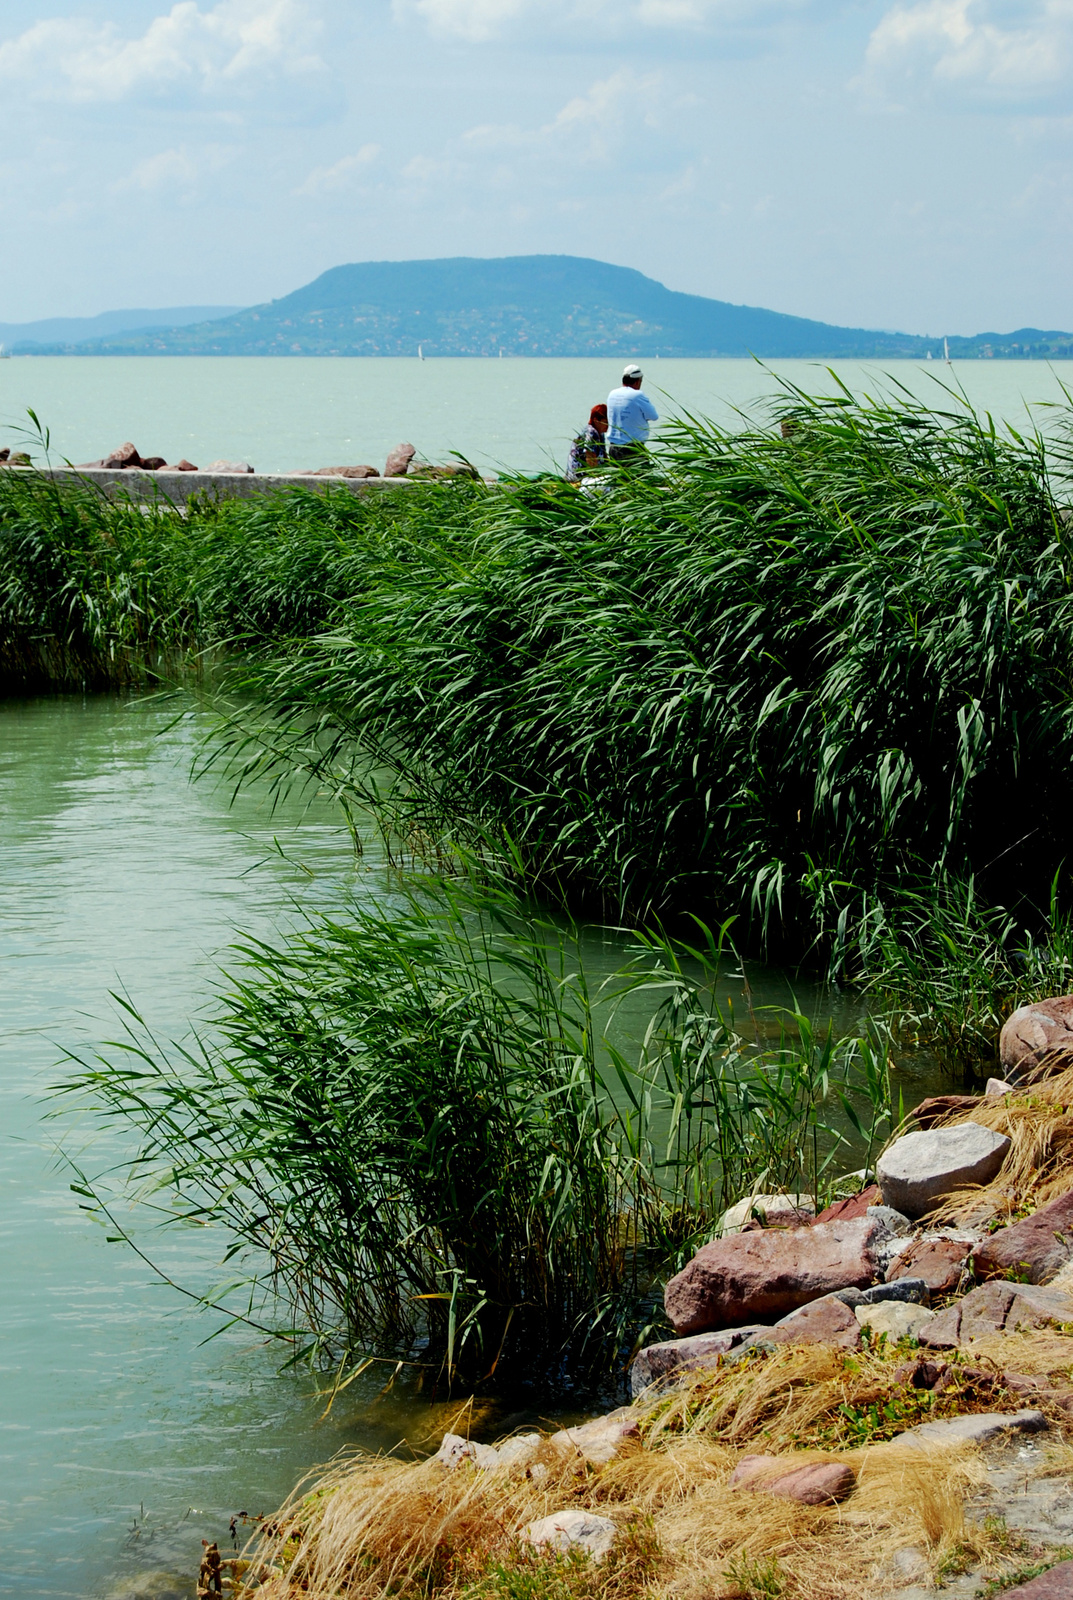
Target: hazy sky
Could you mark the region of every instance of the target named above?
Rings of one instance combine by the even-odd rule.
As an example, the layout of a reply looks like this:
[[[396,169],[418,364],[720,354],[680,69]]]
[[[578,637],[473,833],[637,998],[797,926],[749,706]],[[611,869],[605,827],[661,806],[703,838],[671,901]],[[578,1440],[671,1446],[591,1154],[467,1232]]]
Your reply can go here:
[[[281,295],[339,262],[379,258],[565,252],[632,265],[675,288],[843,323],[939,334],[1020,327],[1073,328],[1073,0],[401,0],[59,0],[32,8],[0,0],[0,139],[4,153],[0,321],[194,302],[247,304]]]

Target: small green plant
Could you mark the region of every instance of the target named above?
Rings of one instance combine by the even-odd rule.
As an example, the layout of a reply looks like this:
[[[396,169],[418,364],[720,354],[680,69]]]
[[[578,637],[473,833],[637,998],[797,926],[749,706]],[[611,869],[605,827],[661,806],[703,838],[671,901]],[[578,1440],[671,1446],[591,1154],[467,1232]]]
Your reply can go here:
[[[726,1563],[725,1576],[732,1587],[726,1591],[729,1600],[779,1600],[786,1590],[787,1578],[779,1561],[775,1558],[751,1558],[741,1557]]]
[[[983,1587],[976,1590],[976,1600],[991,1600],[1009,1589],[1028,1582],[1066,1561],[1073,1559],[1073,1546],[1063,1546],[1050,1549],[1041,1561],[1028,1564],[986,1581]],[[1018,1541],[1018,1545],[1023,1548],[1023,1542]]]

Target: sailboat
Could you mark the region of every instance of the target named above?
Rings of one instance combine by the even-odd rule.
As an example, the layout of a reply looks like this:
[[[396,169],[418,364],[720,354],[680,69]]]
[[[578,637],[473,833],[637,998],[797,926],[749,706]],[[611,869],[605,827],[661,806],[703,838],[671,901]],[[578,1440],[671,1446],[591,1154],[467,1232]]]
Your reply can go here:
[[[424,359],[422,347],[419,343],[418,350],[418,359],[423,362]]]
[[[5,346],[0,343],[0,359],[10,359],[11,357]]]
[[[952,365],[949,354],[948,339],[944,337],[944,360],[947,365]]]

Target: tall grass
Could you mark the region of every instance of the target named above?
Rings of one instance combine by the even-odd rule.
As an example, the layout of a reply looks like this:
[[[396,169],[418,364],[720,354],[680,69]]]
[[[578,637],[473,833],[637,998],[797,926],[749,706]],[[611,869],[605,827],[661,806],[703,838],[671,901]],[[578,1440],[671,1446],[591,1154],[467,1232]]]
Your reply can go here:
[[[568,1357],[574,1371],[628,1349],[655,1314],[663,1276],[712,1231],[727,1204],[764,1186],[825,1191],[852,1154],[859,1162],[889,1119],[885,1059],[866,1042],[815,1038],[803,1018],[789,1019],[801,1034],[761,1053],[749,1048],[711,998],[711,968],[689,975],[669,944],[640,946],[636,962],[594,996],[569,935],[532,920],[506,893],[427,885],[387,906],[317,923],[283,948],[250,943],[211,1027],[194,1046],[159,1048],[132,1012],[127,1037],[101,1060],[80,1062],[67,1088],[139,1137],[125,1181],[175,1220],[222,1226],[234,1258],[249,1253],[247,1288],[270,1295],[309,1355],[350,1366],[364,1353],[418,1360],[481,1379],[502,1366],[549,1375]],[[650,1002],[651,1021],[637,1049],[627,1051],[614,1018],[626,998]]]
[[[700,421],[680,425],[657,472],[609,479],[606,492],[584,493],[555,481],[515,485],[482,500],[471,533],[446,562],[434,527],[341,612],[331,629],[244,673],[266,714],[233,724],[227,749],[238,771],[310,772],[356,798],[382,797],[388,775],[403,827],[425,836],[466,827],[511,839],[531,883],[639,919],[696,911],[712,921],[734,914],[773,955],[820,955],[836,973],[860,971],[859,939],[897,886],[973,876],[981,897],[1041,917],[1068,846],[1073,783],[1073,706],[1070,695],[1071,559],[1067,452],[1038,435],[1005,434],[955,401],[936,409],[907,398],[819,400],[793,392],[782,407],[787,430],[728,433]]]

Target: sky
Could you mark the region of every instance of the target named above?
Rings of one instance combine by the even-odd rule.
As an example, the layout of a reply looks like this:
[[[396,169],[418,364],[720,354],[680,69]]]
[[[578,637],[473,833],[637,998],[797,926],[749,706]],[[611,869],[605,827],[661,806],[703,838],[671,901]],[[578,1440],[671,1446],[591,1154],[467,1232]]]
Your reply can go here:
[[[0,0],[0,147],[4,150],[0,322],[146,306],[258,303],[281,296],[341,262],[460,255],[571,253],[632,266],[676,289],[844,324],[934,334],[1073,326],[1073,0],[384,0],[48,0],[45,5]]]

